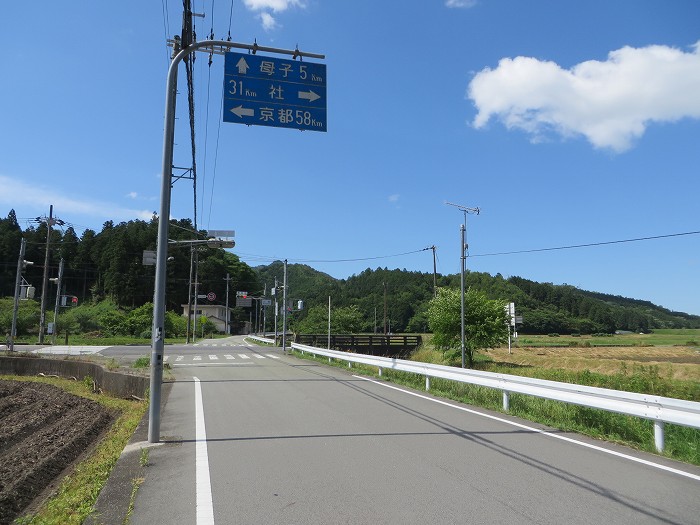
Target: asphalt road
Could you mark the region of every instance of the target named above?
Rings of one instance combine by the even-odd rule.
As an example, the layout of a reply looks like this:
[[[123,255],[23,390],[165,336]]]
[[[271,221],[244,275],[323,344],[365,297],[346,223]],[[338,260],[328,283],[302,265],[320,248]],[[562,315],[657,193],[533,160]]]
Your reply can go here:
[[[146,478],[137,494],[131,524],[328,523],[537,523],[541,524],[642,523],[697,524],[700,519],[700,469],[570,434],[542,432],[543,426],[455,403],[438,402],[429,395],[358,377],[347,371],[293,358],[276,349],[219,342],[217,346],[166,347],[166,355],[173,368],[175,379],[162,414],[161,434],[164,445],[150,449]]]

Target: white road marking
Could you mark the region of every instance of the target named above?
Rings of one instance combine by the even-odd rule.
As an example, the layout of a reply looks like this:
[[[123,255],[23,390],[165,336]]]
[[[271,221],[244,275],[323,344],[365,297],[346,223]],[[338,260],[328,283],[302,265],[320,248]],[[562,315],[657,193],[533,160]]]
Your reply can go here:
[[[225,362],[220,363],[216,362],[213,363],[209,362],[204,362],[200,364],[196,365],[197,367],[218,366],[233,366],[250,365],[254,364],[250,361],[246,362],[239,362],[235,363]],[[188,366],[194,366],[190,363],[176,363],[171,366],[185,367]]]
[[[164,362],[167,362],[168,361],[170,356],[165,356],[163,359]]]
[[[513,426],[553,438],[558,439],[574,444],[618,457],[634,462],[669,472],[698,481],[700,481],[700,476],[660,464],[601,447],[557,434],[551,433],[545,430],[535,428],[502,418],[467,408],[396,387],[391,385],[361,376],[353,375],[353,377],[367,381],[372,383],[446,406]]]
[[[235,357],[229,354],[226,354],[224,355],[225,359],[230,360],[234,360],[235,358]]]
[[[202,360],[201,356],[197,356],[199,355],[193,357],[193,361],[200,361]]]
[[[31,353],[38,354],[68,355],[74,355],[95,354],[111,347],[107,346],[87,346],[75,345],[77,346],[69,345],[58,345],[32,350]]]
[[[255,358],[261,359],[265,359],[265,356],[258,354],[253,354]]]
[[[281,357],[271,354],[266,354],[267,357],[274,359],[278,359]]]
[[[249,356],[245,354],[237,354],[243,359],[249,359]]]
[[[185,357],[181,355],[176,357],[176,362],[182,361],[184,358]]]
[[[196,448],[195,454],[196,468],[196,525],[214,525],[214,518],[208,455],[207,440],[201,386],[200,381],[197,377],[193,377],[195,389]]]
[[[216,355],[210,355],[208,356],[210,360],[218,360],[218,356]]]

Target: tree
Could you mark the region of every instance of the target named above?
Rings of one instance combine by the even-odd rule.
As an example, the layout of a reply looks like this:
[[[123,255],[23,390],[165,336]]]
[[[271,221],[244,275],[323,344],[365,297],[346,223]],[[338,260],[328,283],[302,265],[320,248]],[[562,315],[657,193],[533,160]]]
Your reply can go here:
[[[470,288],[465,295],[465,355],[467,359],[468,367],[472,367],[474,353],[481,349],[497,346],[506,341],[508,336],[507,317],[504,309],[505,301],[489,300],[484,293]],[[436,347],[450,352],[449,356],[454,359],[461,355],[461,299],[459,290],[452,288],[440,288],[437,296],[430,301],[428,308],[428,325],[433,334],[433,342]]]
[[[334,334],[351,334],[361,332],[365,321],[362,312],[355,306],[348,307],[331,308],[331,329]],[[316,306],[309,309],[307,316],[296,323],[296,330],[301,333],[310,334],[322,334],[327,332],[328,326],[328,307]]]

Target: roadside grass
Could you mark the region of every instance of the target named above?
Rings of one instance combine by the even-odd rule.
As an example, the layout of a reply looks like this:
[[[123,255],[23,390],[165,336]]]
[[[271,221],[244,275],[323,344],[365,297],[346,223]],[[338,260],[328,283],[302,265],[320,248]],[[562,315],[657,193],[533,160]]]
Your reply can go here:
[[[151,338],[143,338],[123,336],[107,337],[98,337],[85,334],[70,334],[68,340],[68,345],[73,346],[151,346]],[[15,339],[15,344],[22,345],[34,345],[38,344],[37,335],[31,335],[29,336],[21,336]],[[167,337],[164,344],[185,344],[186,338],[184,337]],[[65,337],[59,336],[56,341],[56,345],[65,345]],[[46,339],[47,347],[50,343],[50,339]],[[21,347],[15,349],[21,351]]]
[[[576,335],[566,334],[532,335],[521,334],[515,342],[515,347],[574,347],[579,346],[583,347],[608,346],[695,346],[700,345],[700,329],[656,329],[652,332],[647,334],[632,333],[604,335]]]
[[[509,414],[565,431],[571,431],[656,454],[652,421],[590,408],[518,394],[511,394]],[[660,376],[658,367],[639,365],[621,369],[618,374],[608,375],[586,371],[559,370],[531,367],[513,367],[498,365],[482,354],[478,354],[474,368],[481,370],[621,390],[700,401],[700,383],[693,381],[679,381]],[[503,413],[502,394],[499,390],[431,377],[429,394]],[[664,456],[700,466],[700,430],[671,424],[665,424],[665,449]],[[425,390],[425,377],[420,375],[383,369],[382,379],[418,390]],[[416,351],[410,359],[438,364],[449,364],[441,352],[424,346]],[[330,364],[327,357],[319,357],[293,350],[295,356],[348,370],[348,362],[334,359]],[[378,377],[378,368],[352,363],[352,371],[371,377]]]
[[[15,523],[23,525],[64,525],[81,524],[92,511],[97,498],[119,457],[147,408],[147,402],[130,401],[92,392],[92,385],[85,382],[77,382],[63,379],[19,376],[0,376],[4,380],[48,383],[61,388],[71,394],[87,398],[99,402],[109,410],[119,415],[112,426],[90,454],[78,464],[61,482],[57,492],[40,507],[34,514],[19,518]]]

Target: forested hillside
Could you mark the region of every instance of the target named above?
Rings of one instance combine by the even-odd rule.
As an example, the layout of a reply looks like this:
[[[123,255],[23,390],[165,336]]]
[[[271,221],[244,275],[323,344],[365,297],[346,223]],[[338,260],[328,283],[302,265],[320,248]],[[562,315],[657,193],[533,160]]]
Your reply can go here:
[[[656,328],[700,328],[700,316],[670,311],[645,301],[580,290],[572,286],[535,282],[519,277],[505,278],[484,273],[468,272],[466,285],[482,291],[490,298],[516,303],[516,313],[525,319],[519,330],[524,333],[610,333],[616,330],[647,331]],[[125,310],[136,308],[152,301],[155,267],[142,265],[143,250],[155,250],[158,220],[154,217],[151,221],[105,222],[100,232],[87,229],[79,236],[71,226],[56,226],[51,231],[49,277],[57,277],[59,261],[63,257],[65,264],[62,293],[78,297],[80,304],[108,299]],[[386,268],[367,269],[346,279],[339,280],[305,265],[289,264],[288,269],[288,298],[291,305],[302,299],[307,308],[291,315],[290,326],[305,316],[310,307],[327,305],[329,295],[335,307],[356,307],[363,315],[365,332],[384,332],[386,306],[386,329],[395,332],[427,332],[427,306],[434,293],[433,274]],[[218,304],[223,304],[226,291],[226,273],[230,274],[230,305],[234,304],[235,292],[241,290],[255,296],[270,295],[276,279],[282,285],[283,263],[279,261],[252,269],[235,255],[220,249],[198,247],[199,293],[215,292]],[[47,230],[45,221],[22,230],[12,210],[6,218],[0,220],[0,297],[13,296],[18,254],[22,237],[28,242],[24,259],[35,262],[23,273],[26,280],[36,288],[36,298],[40,298]],[[187,302],[190,265],[190,248],[186,245],[170,244],[166,298],[168,310],[181,313],[181,305]],[[170,238],[174,240],[205,239],[206,232],[194,232],[191,220],[171,221]],[[459,287],[460,275],[437,275],[437,287]],[[238,308],[234,312],[234,329],[251,316],[249,311]],[[51,306],[56,293],[55,284],[49,282],[48,295]]]
[[[65,260],[62,293],[78,297],[78,304],[109,299],[122,308],[131,309],[153,301],[155,266],[142,265],[143,250],[156,250],[158,220],[155,216],[150,222],[137,220],[115,224],[111,221],[105,222],[100,232],[86,228],[79,237],[72,226],[54,226],[51,231],[49,277],[57,277],[60,258]],[[12,210],[6,219],[0,219],[0,296],[13,296],[18,256],[22,237],[27,241],[24,259],[35,263],[24,271],[24,278],[36,288],[36,299],[40,297],[45,256],[47,229],[45,221],[22,231]],[[235,290],[259,289],[257,275],[235,255],[220,249],[201,246],[196,248],[199,259],[198,269],[199,293],[214,292],[222,301],[226,293],[226,273],[231,274],[230,289],[235,299]],[[181,305],[187,303],[190,268],[190,246],[186,244],[170,244],[166,296],[167,309],[182,313]],[[206,231],[195,232],[190,219],[171,221],[170,240],[206,239]],[[53,305],[57,286],[50,282],[48,290],[49,304]],[[240,315],[247,318],[241,310]]]
[[[550,283],[539,283],[518,277],[504,278],[500,275],[492,276],[488,273],[468,272],[465,285],[485,292],[489,298],[516,303],[517,314],[523,316],[523,323],[518,330],[524,333],[611,333],[617,330],[646,331],[656,328],[700,328],[700,316],[671,311],[654,305],[650,302],[582,290],[569,285],[554,285]],[[369,269],[341,281],[306,266],[292,264],[287,266],[290,298],[303,299],[308,307],[327,305],[329,294],[335,307],[357,306],[365,318],[364,332],[384,332],[384,307],[386,294],[387,328],[394,332],[427,332],[427,305],[433,294],[433,274],[383,268]],[[281,283],[283,271],[283,263],[277,262],[267,266],[260,266],[255,268],[262,282],[274,282],[275,275]],[[460,275],[438,276],[436,286],[459,287]],[[304,317],[305,312],[296,312],[293,320]]]

